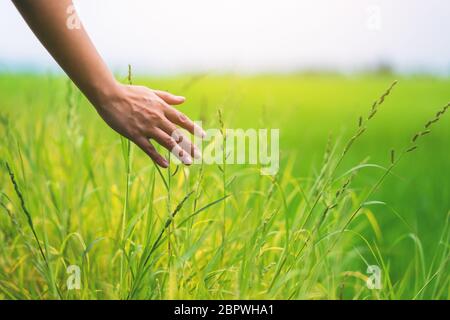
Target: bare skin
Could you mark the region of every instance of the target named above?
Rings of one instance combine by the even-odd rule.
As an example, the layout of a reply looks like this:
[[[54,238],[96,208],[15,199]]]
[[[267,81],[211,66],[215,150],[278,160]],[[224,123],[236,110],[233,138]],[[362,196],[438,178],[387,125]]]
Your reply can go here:
[[[71,29],[67,27],[68,8],[73,8],[72,0],[13,0],[13,2],[33,32],[52,56],[92,104],[103,119],[111,128],[132,141],[138,146],[161,167],[168,167],[168,160],[161,156],[149,140],[154,140],[169,150],[185,164],[189,166],[193,162],[192,157],[199,157],[198,150],[177,130],[177,126],[187,130],[191,133],[203,137],[205,132],[196,125],[185,115],[171,106],[182,104],[186,99],[164,91],[154,90],[142,86],[124,85],[117,82],[94,46],[81,23],[79,28]]]

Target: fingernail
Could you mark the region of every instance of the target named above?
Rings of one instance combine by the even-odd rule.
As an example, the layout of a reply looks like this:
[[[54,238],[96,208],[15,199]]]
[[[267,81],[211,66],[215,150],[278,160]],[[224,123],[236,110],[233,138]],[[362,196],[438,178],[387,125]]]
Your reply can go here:
[[[184,164],[189,165],[191,165],[193,162],[192,158],[188,155],[186,153],[186,155],[183,160]]]
[[[200,127],[197,126],[196,128],[196,132],[198,132],[201,138],[205,138],[207,135],[205,131]]]
[[[162,162],[163,165],[166,169],[169,165],[169,164],[167,160],[165,158]]]

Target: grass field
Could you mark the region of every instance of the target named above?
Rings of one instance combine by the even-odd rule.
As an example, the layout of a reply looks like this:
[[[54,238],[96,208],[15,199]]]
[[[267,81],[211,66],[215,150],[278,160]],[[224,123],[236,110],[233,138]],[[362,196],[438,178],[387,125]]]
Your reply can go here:
[[[424,127],[450,100],[450,80],[423,76],[362,75],[348,76],[331,75],[203,76],[150,79],[136,77],[133,82],[187,96],[188,101],[181,108],[193,119],[202,119],[205,127],[221,127],[217,110],[222,110],[224,126],[230,128],[280,128],[281,167],[277,177],[261,176],[257,166],[196,166],[158,171],[145,155],[108,128],[80,94],[62,77],[2,74],[0,81],[0,299],[341,299],[449,299],[450,175],[450,115],[439,115],[439,121]],[[67,290],[68,265],[81,267],[81,290]],[[371,290],[366,285],[369,265],[380,266],[382,288]],[[396,78],[399,82],[381,104],[376,105],[376,114],[367,121],[373,105]],[[416,132],[425,132],[415,142],[410,141]],[[417,145],[418,149],[401,153]]]

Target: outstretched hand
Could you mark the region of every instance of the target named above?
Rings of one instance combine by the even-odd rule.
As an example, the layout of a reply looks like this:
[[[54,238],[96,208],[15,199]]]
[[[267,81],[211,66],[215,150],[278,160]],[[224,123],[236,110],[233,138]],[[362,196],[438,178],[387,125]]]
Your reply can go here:
[[[119,84],[95,48],[81,22],[77,28],[67,28],[68,13],[75,14],[72,0],[43,0],[39,1],[29,0],[12,0],[28,24],[41,42],[73,81],[94,106],[109,126],[136,144],[160,166],[167,167],[169,162],[157,152],[150,140],[154,140],[169,150],[186,165],[192,164],[192,157],[200,157],[199,153],[187,137],[177,130],[178,126],[200,136],[204,136],[204,132],[182,113],[171,106],[183,103],[185,99],[163,91],[153,90],[145,87]]]
[[[179,105],[186,101],[184,97],[174,95],[165,91],[153,90],[146,87],[118,84],[113,93],[97,103],[96,108],[99,114],[111,128],[132,141],[138,146],[161,167],[168,167],[168,162],[156,149],[150,140],[155,141],[170,151],[186,165],[192,164],[193,158],[199,158],[200,154],[196,147],[177,127],[178,126],[200,137],[204,137],[204,131],[184,114],[173,107],[173,105]]]

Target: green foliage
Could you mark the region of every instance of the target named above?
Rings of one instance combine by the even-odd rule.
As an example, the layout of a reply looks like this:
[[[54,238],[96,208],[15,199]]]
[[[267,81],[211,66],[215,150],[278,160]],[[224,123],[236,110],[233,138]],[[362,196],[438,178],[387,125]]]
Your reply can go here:
[[[202,119],[205,128],[280,128],[281,167],[277,177],[261,176],[258,166],[244,165],[171,167],[169,171],[157,169],[142,152],[108,128],[79,93],[62,78],[27,75],[0,75],[0,280],[0,298],[7,299],[386,299],[449,299],[450,177],[448,147],[450,140],[449,118],[445,108],[450,97],[450,80],[422,77],[400,78],[396,87],[386,92],[393,80],[384,76],[260,76],[256,77],[204,76],[151,79],[132,78],[134,83],[167,90],[189,97],[186,106],[179,107],[194,119]],[[369,265],[378,265],[382,271],[382,289],[370,290],[366,285]],[[68,265],[79,265],[82,278],[80,290],[67,290]]]

